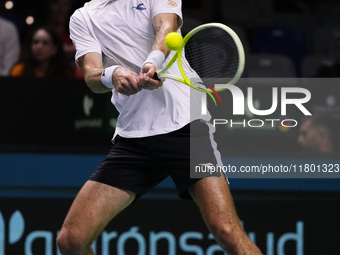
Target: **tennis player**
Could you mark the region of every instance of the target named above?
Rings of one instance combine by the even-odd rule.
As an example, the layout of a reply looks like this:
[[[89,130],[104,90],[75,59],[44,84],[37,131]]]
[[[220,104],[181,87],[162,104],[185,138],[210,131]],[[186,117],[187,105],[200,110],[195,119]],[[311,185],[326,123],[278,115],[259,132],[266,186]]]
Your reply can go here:
[[[190,113],[190,88],[178,82],[170,80],[152,80],[154,72],[166,65],[174,53],[169,53],[164,44],[164,38],[170,32],[179,30],[182,24],[181,0],[105,0],[92,0],[76,11],[72,16],[70,22],[71,37],[76,47],[76,62],[83,72],[87,84],[95,94],[112,92],[112,102],[120,113],[113,141],[113,146],[109,153],[80,191],[73,203],[62,227],[57,243],[62,255],[87,255],[94,254],[90,245],[113,217],[160,182],[170,175],[176,184],[180,198],[193,199],[197,204],[208,227],[218,243],[229,255],[260,255],[260,251],[244,232],[236,214],[226,178],[220,175],[199,179],[190,179],[190,169],[191,165],[206,164],[217,164],[220,160],[213,148],[213,142],[207,123],[194,114]],[[173,68],[171,72],[179,77],[179,69]],[[190,139],[195,145],[197,151],[190,147]]]

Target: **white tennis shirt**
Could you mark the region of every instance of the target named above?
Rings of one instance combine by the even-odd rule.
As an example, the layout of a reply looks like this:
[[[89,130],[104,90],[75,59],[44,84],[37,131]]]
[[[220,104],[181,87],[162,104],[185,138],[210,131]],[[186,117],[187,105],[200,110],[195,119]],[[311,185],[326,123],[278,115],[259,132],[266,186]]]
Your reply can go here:
[[[87,53],[94,52],[103,54],[103,66],[120,65],[139,74],[143,63],[147,57],[155,40],[156,33],[152,20],[159,13],[174,13],[182,19],[181,4],[180,0],[92,0],[79,9],[70,18],[70,34],[76,48],[76,60]],[[187,86],[181,83],[167,79],[161,88],[153,90],[142,90],[134,95],[128,96],[122,94],[113,89],[111,101],[119,112],[115,135],[129,138],[144,137],[167,133],[179,129],[195,119],[201,118],[200,114],[190,113],[190,107],[194,99],[200,106],[201,92],[195,92]],[[169,73],[182,77],[176,63],[170,68]],[[171,52],[163,64],[162,69],[175,53]],[[209,119],[211,115],[206,115],[202,118]]]

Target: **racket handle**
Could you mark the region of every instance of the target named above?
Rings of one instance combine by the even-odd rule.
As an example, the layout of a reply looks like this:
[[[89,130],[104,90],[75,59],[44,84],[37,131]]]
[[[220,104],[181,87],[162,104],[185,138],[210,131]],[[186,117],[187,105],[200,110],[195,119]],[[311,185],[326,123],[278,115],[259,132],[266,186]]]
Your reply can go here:
[[[157,74],[157,72],[155,72],[153,77],[151,78],[155,80],[160,80]]]

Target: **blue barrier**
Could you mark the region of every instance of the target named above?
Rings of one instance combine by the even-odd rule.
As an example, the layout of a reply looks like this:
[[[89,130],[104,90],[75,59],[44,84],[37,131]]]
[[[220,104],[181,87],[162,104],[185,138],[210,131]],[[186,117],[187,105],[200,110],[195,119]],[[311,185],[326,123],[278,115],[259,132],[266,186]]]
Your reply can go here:
[[[83,155],[61,154],[18,154],[2,153],[0,156],[0,196],[44,196],[62,197],[69,196],[74,196],[79,189],[86,181],[93,172],[100,162],[104,159],[105,155]],[[340,178],[327,179],[233,179],[230,179],[230,186],[231,190],[268,190],[291,191],[340,191]],[[264,160],[273,164],[281,164],[288,163],[298,164],[305,161],[298,159],[280,159],[242,158],[223,158],[224,163],[236,166],[257,164]],[[157,186],[157,188],[168,189],[174,189],[175,187],[170,177]],[[319,160],[308,160],[311,162],[322,162]]]

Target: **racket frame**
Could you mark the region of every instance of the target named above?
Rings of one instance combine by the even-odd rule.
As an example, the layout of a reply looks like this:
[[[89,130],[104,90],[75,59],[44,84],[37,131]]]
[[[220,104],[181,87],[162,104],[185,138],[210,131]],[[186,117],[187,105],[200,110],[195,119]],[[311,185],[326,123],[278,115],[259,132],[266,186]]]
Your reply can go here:
[[[183,40],[183,45],[176,52],[165,68],[156,73],[159,79],[168,78],[185,84],[196,90],[204,92],[213,92],[212,90],[203,88],[190,81],[190,80],[185,73],[182,64],[182,53],[185,46],[188,40],[196,33],[209,27],[216,27],[220,28],[224,30],[231,36],[235,43],[239,54],[239,59],[238,68],[234,76],[231,81],[226,84],[234,85],[239,79],[242,75],[244,69],[245,61],[245,55],[242,43],[236,33],[229,27],[223,24],[219,23],[208,23],[199,26],[193,29],[185,36]],[[174,63],[177,59],[178,63],[178,66],[182,76],[182,78],[166,73]],[[221,91],[226,90],[226,88],[216,88],[216,93]]]

